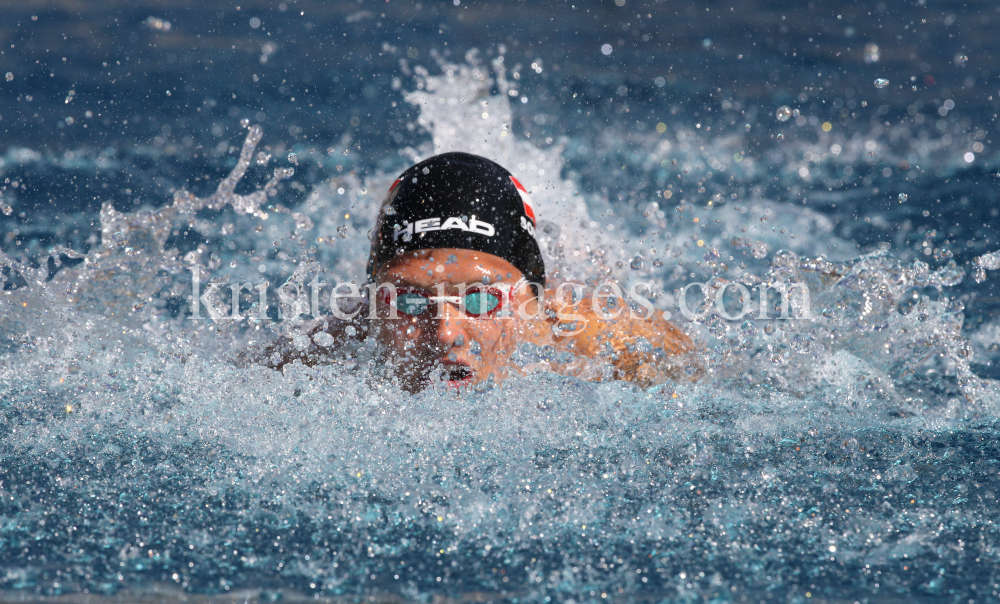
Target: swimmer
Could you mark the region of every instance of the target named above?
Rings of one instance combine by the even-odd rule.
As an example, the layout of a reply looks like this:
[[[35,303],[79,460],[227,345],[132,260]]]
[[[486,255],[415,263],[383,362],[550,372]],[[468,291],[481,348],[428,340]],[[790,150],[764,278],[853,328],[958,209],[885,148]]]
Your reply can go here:
[[[310,331],[325,331],[341,342],[348,337],[374,338],[382,361],[404,389],[414,393],[437,381],[459,388],[487,381],[498,383],[523,371],[510,360],[521,344],[531,344],[550,352],[549,359],[530,366],[593,380],[622,379],[646,386],[672,379],[693,379],[699,372],[691,339],[671,323],[650,313],[646,319],[631,315],[624,301],[601,296],[602,301],[623,312],[612,318],[603,306],[569,299],[566,293],[546,288],[546,271],[535,235],[536,217],[529,195],[512,174],[494,162],[475,155],[453,152],[432,157],[408,169],[393,183],[379,211],[367,270],[374,292],[373,313],[347,323],[321,319]],[[278,368],[290,362],[317,363],[323,353],[317,349],[298,351],[285,342],[264,351],[265,362]]]

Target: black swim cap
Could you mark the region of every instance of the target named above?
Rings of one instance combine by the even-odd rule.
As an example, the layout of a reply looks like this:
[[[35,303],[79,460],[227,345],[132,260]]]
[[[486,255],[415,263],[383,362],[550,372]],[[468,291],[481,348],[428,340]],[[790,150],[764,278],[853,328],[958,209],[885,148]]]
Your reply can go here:
[[[535,236],[536,219],[531,201],[524,187],[504,168],[488,159],[467,153],[451,152],[432,157],[409,168],[393,184],[381,207],[373,238],[367,273],[372,279],[376,270],[390,260],[408,251],[442,248],[466,249],[488,253],[504,259],[520,270],[528,281],[545,286],[544,264]]]

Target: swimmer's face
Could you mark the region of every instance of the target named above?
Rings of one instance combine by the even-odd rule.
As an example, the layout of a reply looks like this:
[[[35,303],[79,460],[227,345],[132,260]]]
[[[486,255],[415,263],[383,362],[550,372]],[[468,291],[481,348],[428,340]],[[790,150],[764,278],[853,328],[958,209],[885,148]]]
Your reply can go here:
[[[419,391],[437,379],[455,387],[463,387],[487,380],[491,375],[496,382],[504,379],[509,371],[509,358],[520,342],[540,340],[542,329],[538,322],[521,317],[535,315],[538,309],[534,291],[527,284],[509,291],[500,308],[492,308],[499,294],[522,278],[521,272],[505,260],[490,254],[468,250],[444,248],[409,252],[391,261],[376,274],[376,284],[390,283],[397,288],[395,306],[399,319],[387,318],[391,310],[388,289],[383,289],[377,297],[377,318],[372,318],[376,337],[404,387],[411,392]],[[459,302],[455,298],[464,292],[473,294]],[[427,300],[443,294],[450,300]]]

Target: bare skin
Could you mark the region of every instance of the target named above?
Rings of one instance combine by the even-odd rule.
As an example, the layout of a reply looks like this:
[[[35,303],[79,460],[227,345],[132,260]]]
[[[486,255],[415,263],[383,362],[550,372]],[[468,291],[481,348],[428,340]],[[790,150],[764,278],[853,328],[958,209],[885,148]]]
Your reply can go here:
[[[337,326],[321,319],[309,332],[327,331],[338,342],[374,336],[392,373],[407,391],[418,392],[437,380],[460,389],[489,380],[498,383],[523,371],[510,363],[511,356],[523,342],[572,353],[578,360],[567,365],[544,365],[540,368],[595,380],[612,379],[627,380],[646,386],[666,381],[696,379],[702,373],[691,340],[673,324],[659,317],[638,318],[625,311],[615,318],[602,318],[587,300],[573,305],[559,298],[554,290],[544,291],[544,309],[530,286],[522,282],[520,287],[512,287],[503,304],[505,312],[492,316],[476,316],[464,313],[454,301],[439,300],[417,317],[398,312],[393,319],[388,296],[376,295],[376,316]],[[462,249],[435,249],[406,252],[379,269],[374,277],[377,284],[390,284],[399,291],[420,291],[431,296],[459,296],[465,287],[486,283],[504,288],[518,283],[523,274],[506,260],[486,253]],[[243,355],[245,359],[255,358],[277,369],[296,361],[311,365],[323,362],[324,355],[311,350],[300,351],[281,341],[266,348]],[[605,366],[605,371],[594,373],[595,366]],[[341,346],[333,343],[329,350],[334,351]]]

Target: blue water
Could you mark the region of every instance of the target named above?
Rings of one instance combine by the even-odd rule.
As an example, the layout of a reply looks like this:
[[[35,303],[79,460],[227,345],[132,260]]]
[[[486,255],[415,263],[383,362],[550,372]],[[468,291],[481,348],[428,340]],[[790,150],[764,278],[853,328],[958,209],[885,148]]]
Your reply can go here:
[[[5,7],[0,32],[0,154],[0,600],[39,601],[49,596],[171,600],[194,595],[226,601],[324,600],[549,602],[996,601],[1000,582],[997,526],[1000,324],[993,257],[998,239],[995,28],[1000,12],[992,3],[869,3],[449,2],[393,2]],[[409,396],[393,384],[366,343],[331,352],[315,368],[292,364],[279,371],[241,360],[237,352],[284,339],[305,347],[307,322],[277,318],[224,322],[190,320],[191,269],[225,283],[363,279],[375,209],[396,173],[416,160],[444,150],[473,151],[499,160],[530,188],[540,214],[540,241],[552,279],[652,280],[657,300],[699,344],[706,371],[699,381],[639,386],[558,376],[560,358],[525,347],[512,360],[529,375],[461,395],[435,390]],[[677,289],[689,282],[806,285],[811,314],[794,298],[791,319],[680,318]],[[232,169],[247,173],[210,198]]]

